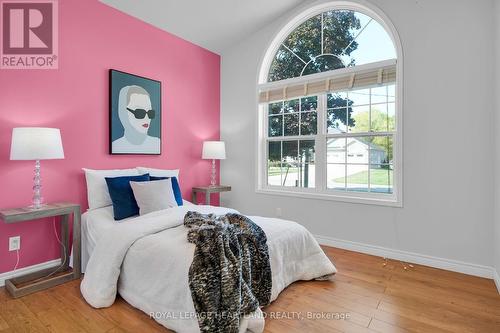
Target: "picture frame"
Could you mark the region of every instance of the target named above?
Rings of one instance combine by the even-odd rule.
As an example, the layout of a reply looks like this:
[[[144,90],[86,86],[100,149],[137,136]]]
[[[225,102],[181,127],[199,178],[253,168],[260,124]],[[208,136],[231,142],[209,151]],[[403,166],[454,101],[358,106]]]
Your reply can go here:
[[[161,81],[129,73],[114,69],[109,69],[109,153],[112,155],[161,155],[162,149],[162,90]]]

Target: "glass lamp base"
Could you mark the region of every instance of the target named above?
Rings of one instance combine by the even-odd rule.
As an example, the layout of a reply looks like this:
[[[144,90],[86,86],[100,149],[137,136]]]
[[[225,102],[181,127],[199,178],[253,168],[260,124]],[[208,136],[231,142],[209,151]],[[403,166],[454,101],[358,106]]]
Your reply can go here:
[[[210,187],[215,187],[217,186],[216,181],[217,176],[216,175],[216,164],[215,159],[212,159],[212,163],[211,172],[210,176],[211,182],[209,186]]]
[[[32,205],[28,208],[35,209],[39,209],[45,206],[43,203],[42,191],[41,176],[41,168],[40,161],[36,159],[33,181],[33,190]]]

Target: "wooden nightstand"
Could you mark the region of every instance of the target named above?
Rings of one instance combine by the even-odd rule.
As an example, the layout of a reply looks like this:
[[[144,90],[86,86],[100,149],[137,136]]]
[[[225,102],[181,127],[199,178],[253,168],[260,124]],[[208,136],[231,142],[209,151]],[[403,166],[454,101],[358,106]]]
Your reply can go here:
[[[46,277],[56,270],[56,267],[46,269],[10,279],[5,281],[6,290],[15,298],[19,297],[55,286],[71,280],[78,279],[81,277],[81,252],[80,205],[69,203],[56,203],[44,206],[39,209],[33,209],[28,207],[4,210],[0,210],[0,219],[9,224],[16,223],[43,218],[60,216],[61,228],[61,242],[65,245],[66,253],[61,245],[61,257],[66,259],[64,266],[58,271],[49,277]],[[69,217],[73,213],[73,269],[69,267],[70,256],[71,252],[69,248]]]
[[[210,195],[213,193],[217,193],[231,191],[231,186],[217,185],[215,186],[211,186],[193,187],[192,190],[192,200],[194,204],[198,204],[197,195],[197,193],[205,193],[205,203],[206,205],[210,205]]]

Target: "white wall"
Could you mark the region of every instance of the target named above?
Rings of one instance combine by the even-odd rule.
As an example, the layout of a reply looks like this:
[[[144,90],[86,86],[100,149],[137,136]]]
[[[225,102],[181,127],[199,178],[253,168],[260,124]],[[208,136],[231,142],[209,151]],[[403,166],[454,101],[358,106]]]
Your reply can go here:
[[[494,1],[494,21],[495,25],[494,30],[494,57],[496,60],[494,70],[495,79],[494,90],[494,120],[493,124],[495,136],[495,153],[494,168],[495,172],[494,193],[495,191],[494,200],[494,241],[494,266],[497,273],[496,277],[497,287],[500,291],[500,212],[500,173],[497,171],[500,170],[500,92],[499,94],[500,88],[500,1]]]
[[[493,18],[491,1],[439,0],[370,0],[392,20],[402,40],[404,56],[404,208],[395,208],[259,194],[255,193],[256,125],[256,84],[261,58],[272,39],[281,28],[307,5],[296,9],[222,53],[222,94],[221,137],[226,141],[228,159],[222,162],[222,182],[233,186],[233,191],[222,196],[224,205],[238,209],[243,213],[275,216],[276,208],[281,207],[284,217],[302,223],[314,234],[488,266],[493,266],[493,168],[492,161],[494,150],[492,125],[493,75],[492,71],[493,51]]]

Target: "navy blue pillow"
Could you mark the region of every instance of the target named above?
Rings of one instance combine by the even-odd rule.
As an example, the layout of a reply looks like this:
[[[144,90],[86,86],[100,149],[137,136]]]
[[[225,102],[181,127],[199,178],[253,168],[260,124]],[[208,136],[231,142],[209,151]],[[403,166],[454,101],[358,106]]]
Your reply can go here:
[[[139,215],[139,208],[134,196],[133,191],[130,185],[130,181],[140,182],[150,180],[149,174],[143,174],[145,175],[132,176],[110,177],[105,177],[106,182],[113,205],[114,219],[119,220],[134,216]]]
[[[183,201],[181,192],[180,187],[178,181],[176,177],[160,177],[150,176],[150,180],[152,181],[159,180],[163,180],[171,178],[172,188],[176,202],[177,202],[178,206],[183,206]]]

